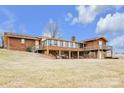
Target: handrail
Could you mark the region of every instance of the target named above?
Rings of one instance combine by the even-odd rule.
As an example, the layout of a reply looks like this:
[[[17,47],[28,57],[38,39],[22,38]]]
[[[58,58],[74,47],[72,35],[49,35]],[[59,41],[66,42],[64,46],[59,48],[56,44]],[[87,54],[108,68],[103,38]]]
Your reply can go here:
[[[79,49],[87,50],[91,50],[102,49],[111,50],[112,48],[112,46],[107,46],[103,45],[105,46],[89,46],[81,48]],[[32,49],[34,51],[40,50],[44,48],[46,46],[40,45],[36,45],[38,46],[33,46]],[[58,45],[58,47],[59,47],[59,46]],[[66,47],[65,46],[65,48],[66,48]]]
[[[88,46],[83,48],[86,50],[90,50],[99,49],[109,49],[107,50],[112,49],[112,46]]]

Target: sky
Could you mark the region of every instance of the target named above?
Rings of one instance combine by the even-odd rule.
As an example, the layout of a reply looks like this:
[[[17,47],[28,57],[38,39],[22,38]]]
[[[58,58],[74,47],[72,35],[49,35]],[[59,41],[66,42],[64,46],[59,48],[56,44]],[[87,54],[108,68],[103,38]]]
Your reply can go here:
[[[63,39],[70,40],[72,36],[76,36],[77,40],[78,41],[79,41],[100,36],[104,36],[109,40],[108,45],[112,45],[117,52],[124,52],[124,6],[99,6],[101,5],[93,6],[74,6],[70,5],[66,6],[53,6],[55,5],[49,6],[44,5],[36,6],[37,5],[29,6],[22,6],[24,5],[18,6],[14,6],[10,5],[12,6],[0,6],[0,33],[11,31],[13,32],[27,34],[27,35],[40,36],[44,34],[47,26],[49,22],[57,23]]]

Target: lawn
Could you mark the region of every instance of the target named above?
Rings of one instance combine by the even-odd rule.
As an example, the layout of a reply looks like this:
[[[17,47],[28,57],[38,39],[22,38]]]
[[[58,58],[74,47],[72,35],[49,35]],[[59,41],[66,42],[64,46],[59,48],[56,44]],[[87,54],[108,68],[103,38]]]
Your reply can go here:
[[[64,88],[63,87],[69,88],[67,87],[96,87],[94,88],[101,87],[124,87],[124,59],[101,59],[103,60],[97,59],[73,59],[75,60],[69,59],[63,59],[65,60],[60,59],[54,60],[56,59],[49,59],[45,57],[44,57],[40,54],[29,53],[25,52],[13,51],[8,50],[0,49],[0,87],[14,88],[17,87],[22,88],[22,87],[26,88],[29,87],[34,88],[36,87],[41,88],[46,87],[44,88],[52,87],[56,88],[60,87]]]

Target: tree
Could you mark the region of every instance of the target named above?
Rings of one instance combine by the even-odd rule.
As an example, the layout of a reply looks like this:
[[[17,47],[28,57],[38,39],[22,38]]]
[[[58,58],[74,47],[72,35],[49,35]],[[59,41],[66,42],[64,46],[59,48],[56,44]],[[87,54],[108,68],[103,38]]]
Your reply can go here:
[[[43,36],[46,36],[52,38],[62,38],[62,35],[61,37],[62,33],[61,34],[60,30],[58,26],[57,22],[55,22],[51,19],[48,23],[45,31],[43,34]]]
[[[1,46],[3,49],[4,44],[4,40],[3,42],[4,38],[3,40],[3,34],[4,33],[0,32],[0,48]]]

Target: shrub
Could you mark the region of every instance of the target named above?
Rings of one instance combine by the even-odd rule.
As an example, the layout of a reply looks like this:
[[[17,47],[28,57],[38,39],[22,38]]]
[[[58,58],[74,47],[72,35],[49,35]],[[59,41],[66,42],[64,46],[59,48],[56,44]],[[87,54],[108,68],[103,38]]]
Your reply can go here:
[[[26,51],[31,52],[32,52],[32,47],[30,46],[28,47],[27,47]]]

